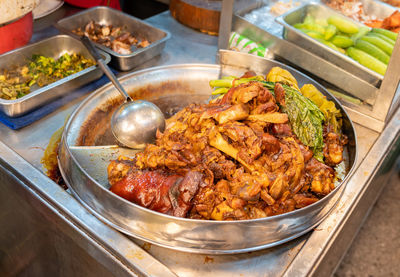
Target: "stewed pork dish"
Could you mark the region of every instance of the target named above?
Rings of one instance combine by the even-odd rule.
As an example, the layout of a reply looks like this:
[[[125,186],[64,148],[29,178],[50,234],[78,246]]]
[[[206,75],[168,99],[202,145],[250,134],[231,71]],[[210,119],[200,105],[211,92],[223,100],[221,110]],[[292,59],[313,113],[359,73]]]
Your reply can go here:
[[[297,81],[289,72],[278,67],[274,67],[264,76],[249,72],[240,77],[229,76],[210,81],[214,96],[208,103],[189,105],[168,119],[165,131],[157,133],[156,143],[147,145],[144,150],[133,157],[121,156],[108,165],[108,178],[112,192],[136,204],[158,212],[179,217],[208,220],[238,220],[262,218],[290,212],[307,206],[316,202],[331,192],[342,179],[346,170],[344,154],[347,138],[342,132],[341,111],[313,85],[307,84],[299,88]]]

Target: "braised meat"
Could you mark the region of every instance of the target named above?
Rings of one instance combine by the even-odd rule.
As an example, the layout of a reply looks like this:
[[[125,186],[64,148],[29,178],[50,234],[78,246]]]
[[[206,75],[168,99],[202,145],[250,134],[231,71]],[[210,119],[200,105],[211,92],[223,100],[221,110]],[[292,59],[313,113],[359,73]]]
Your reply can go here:
[[[338,134],[329,131],[324,135],[326,164],[316,159],[311,148],[303,144],[293,132],[286,113],[280,108],[285,105],[285,91],[281,84],[276,84],[272,92],[257,81],[250,81],[233,87],[222,97],[207,104],[193,104],[183,109],[167,120],[167,126],[164,132],[157,134],[156,143],[149,145],[132,159],[122,157],[109,165],[108,172],[112,191],[130,201],[153,210],[177,216],[198,219],[227,220],[252,219],[280,214],[310,205],[329,193],[335,188],[335,173],[332,166],[342,162],[343,142]]]
[[[111,191],[128,200],[155,211],[173,215],[179,217],[185,217],[192,205],[191,201],[198,190],[202,175],[200,172],[195,172],[191,171],[187,172],[185,176],[177,175],[170,175],[162,171],[157,170],[155,171],[129,171],[124,178],[117,181],[111,186]]]
[[[93,41],[97,43],[101,44],[107,47],[120,54],[125,55],[131,54],[134,48],[142,48],[147,47],[151,43],[145,39],[141,40],[137,37],[127,31],[121,26],[103,25],[93,21],[88,22],[83,29],[80,27],[71,31],[81,36],[85,35]]]

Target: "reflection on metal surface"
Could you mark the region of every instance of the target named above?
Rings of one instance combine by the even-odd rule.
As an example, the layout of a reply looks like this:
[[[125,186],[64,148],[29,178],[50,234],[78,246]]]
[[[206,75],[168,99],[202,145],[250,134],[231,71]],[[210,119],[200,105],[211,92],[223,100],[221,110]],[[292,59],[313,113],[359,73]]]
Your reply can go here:
[[[119,147],[118,145],[111,145],[109,146],[74,146],[70,147],[71,152],[82,167],[91,176],[100,184],[102,184],[105,188],[109,188],[108,183],[107,174],[104,173],[111,160],[115,160],[121,155],[130,157],[134,155],[138,151],[132,149]]]
[[[48,15],[53,12],[60,8],[64,3],[64,1],[62,0],[39,0],[39,5],[34,8],[32,12],[33,12],[34,19],[38,19]]]

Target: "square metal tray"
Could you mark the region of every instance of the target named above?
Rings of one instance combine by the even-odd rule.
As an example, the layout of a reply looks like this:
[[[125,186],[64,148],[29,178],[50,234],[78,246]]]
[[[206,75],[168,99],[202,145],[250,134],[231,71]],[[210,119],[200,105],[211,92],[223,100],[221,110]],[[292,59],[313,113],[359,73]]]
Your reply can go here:
[[[33,85],[29,94],[15,100],[10,100],[0,99],[0,110],[8,116],[13,117],[20,116],[47,103],[52,100],[61,96],[83,85],[93,81],[101,77],[104,73],[95,65],[61,79],[48,85],[41,87]],[[94,59],[83,44],[78,40],[66,35],[57,35],[6,53],[0,56],[0,68],[11,68],[15,66],[21,66],[25,65],[30,61],[33,54],[37,54],[56,59],[66,53],[80,53],[86,58]],[[109,63],[111,58],[107,53],[101,52],[104,62]]]
[[[391,15],[396,9],[395,7],[388,4],[384,2],[376,0],[360,0],[358,1],[362,4],[364,12],[368,16],[376,16],[378,20],[379,19],[383,19]],[[326,4],[324,3],[329,2],[329,0],[321,0],[321,3]],[[337,10],[336,10],[334,11],[341,12]]]
[[[400,6],[397,6],[390,4],[389,3],[384,1],[385,0],[375,0],[378,2],[389,6],[397,10],[400,10]]]
[[[332,15],[340,16],[355,23],[357,26],[366,26],[343,15],[338,11],[336,11],[324,5],[315,3],[310,3],[299,7],[299,8],[292,10],[276,18],[276,21],[284,26],[284,30],[283,37],[289,41],[307,50],[308,51],[317,55],[329,62],[345,70],[355,76],[363,80],[376,87],[379,87],[382,80],[383,80],[383,76],[365,67],[344,54],[334,50],[293,27],[294,24],[303,22],[306,15],[310,12],[316,19],[325,19]]]
[[[127,55],[120,54],[100,44],[96,43],[95,46],[111,55],[111,65],[115,68],[122,71],[127,71],[161,53],[165,45],[166,41],[170,38],[170,34],[167,32],[157,28],[139,19],[114,9],[103,6],[98,6],[78,13],[58,21],[57,24],[66,29],[71,31],[79,27],[83,28],[88,23],[92,20],[96,22],[96,23],[117,26],[122,26],[133,35],[143,39],[147,39],[150,43],[150,45],[144,48],[140,48]]]

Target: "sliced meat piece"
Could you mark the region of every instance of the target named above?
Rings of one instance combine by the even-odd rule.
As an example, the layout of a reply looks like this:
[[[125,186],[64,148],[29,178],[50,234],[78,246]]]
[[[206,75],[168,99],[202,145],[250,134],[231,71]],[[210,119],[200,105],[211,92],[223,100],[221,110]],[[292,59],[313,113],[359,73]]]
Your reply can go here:
[[[343,145],[341,144],[340,135],[336,134],[337,133],[330,132],[324,137],[324,141],[325,145],[323,151],[326,163],[331,166],[334,166],[340,163],[343,159]]]
[[[262,143],[260,137],[256,136],[252,129],[246,125],[240,122],[229,122],[220,126],[219,129],[220,132],[228,137],[234,142],[233,146],[239,146],[238,148],[239,152],[239,156],[247,162],[250,163],[260,155],[262,151],[261,147]],[[247,155],[249,159],[246,158]]]
[[[264,91],[264,88],[261,83],[255,81],[251,81],[251,82],[243,84],[233,87],[227,92],[219,103],[222,104],[243,104],[248,102],[259,95],[260,92]]]
[[[275,100],[272,94],[267,88],[263,87],[260,89],[259,94],[257,97],[257,103],[264,103],[271,102],[275,104]]]
[[[267,133],[264,133],[262,137],[262,150],[267,152],[269,154],[273,154],[278,153],[280,149],[280,145],[279,140],[275,137]]]
[[[129,44],[130,43],[126,40],[128,40],[130,36],[130,33],[126,32],[125,32],[121,34],[115,38],[115,40],[125,43]]]
[[[101,31],[102,35],[105,36],[109,36],[111,31],[109,26],[102,26]]]
[[[252,114],[248,116],[247,120],[254,121],[258,121],[270,123],[276,123],[280,124],[288,122],[288,115],[284,113],[274,112],[272,113],[256,114]]]
[[[286,124],[274,124],[272,127],[272,132],[274,135],[283,136],[292,136],[293,134],[292,130],[289,124],[285,123]]]
[[[284,193],[289,190],[289,186],[286,179],[283,175],[279,175],[275,180],[271,186],[269,190],[269,194],[276,200],[280,198],[283,194]]]
[[[275,103],[271,101],[271,102],[264,103],[260,104],[254,109],[251,112],[251,114],[258,114],[271,113],[276,112],[278,111],[278,107]]]
[[[232,106],[227,109],[220,112],[214,115],[214,118],[219,122],[217,123],[221,124],[225,123],[229,121],[234,121],[246,119],[249,114],[249,109],[246,105],[242,104],[238,104]]]
[[[111,36],[116,37],[120,35],[122,28],[120,27],[115,27],[111,29]]]
[[[280,83],[276,83],[274,89],[275,96],[276,100],[281,106],[285,106],[285,91],[283,87]]]
[[[120,54],[124,54],[126,55],[131,53],[131,50],[130,45],[117,40],[115,40],[111,42],[111,44],[112,50]]]
[[[309,173],[312,177],[311,186],[311,190],[316,193],[322,195],[326,195],[335,188],[334,181],[334,170],[330,167],[320,162],[313,157],[306,165],[306,173]]]
[[[172,214],[178,217],[186,217],[186,215],[192,206],[192,200],[198,191],[201,181],[202,183],[203,174],[199,172],[193,171],[189,171],[185,176],[183,180],[175,184],[169,191],[169,198],[171,202],[173,211]]]
[[[299,145],[301,152],[302,153],[304,158],[304,162],[307,163],[313,156],[313,152],[306,146],[301,143],[299,143]]]
[[[113,185],[118,182],[124,178],[125,178],[129,171],[133,166],[135,162],[131,159],[127,158],[123,156],[121,156],[116,160],[111,161],[107,168],[108,178],[110,184]]]
[[[234,87],[234,92],[232,96],[232,104],[237,104],[246,103],[250,101],[254,98],[258,96],[261,91],[264,91],[264,86],[260,83],[255,81],[251,81],[251,82],[239,85],[240,86]]]
[[[142,42],[141,40],[139,44],[138,42],[138,47],[140,48],[144,48],[150,45],[150,42],[147,40],[142,40]]]
[[[305,207],[314,203],[318,201],[319,199],[316,197],[310,194],[302,194],[298,193],[293,196],[293,199],[296,203],[296,207],[297,209]]]
[[[246,78],[250,78],[258,75],[253,71],[247,71],[238,79]]]

